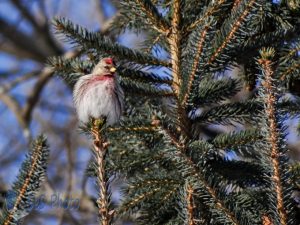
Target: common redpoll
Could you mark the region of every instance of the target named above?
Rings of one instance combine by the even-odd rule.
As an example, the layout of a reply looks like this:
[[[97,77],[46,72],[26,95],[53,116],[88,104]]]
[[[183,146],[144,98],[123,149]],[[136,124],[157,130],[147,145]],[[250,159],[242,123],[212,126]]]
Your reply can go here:
[[[85,123],[87,123],[91,117],[97,119],[105,116],[107,125],[112,125],[118,122],[121,116],[123,109],[124,94],[122,89],[118,83],[116,79],[116,71],[115,64],[112,58],[104,58],[96,65],[91,74],[85,75],[79,78],[79,79],[75,85],[73,93],[73,97],[75,105],[79,120]]]

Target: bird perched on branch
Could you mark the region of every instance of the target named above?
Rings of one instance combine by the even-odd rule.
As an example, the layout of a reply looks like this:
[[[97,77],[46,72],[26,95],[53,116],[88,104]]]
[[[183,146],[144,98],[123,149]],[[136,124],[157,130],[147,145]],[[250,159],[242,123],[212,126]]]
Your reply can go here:
[[[87,123],[91,117],[97,119],[105,116],[107,125],[112,125],[118,122],[121,116],[123,110],[124,102],[124,96],[123,91],[116,79],[116,69],[115,64],[112,58],[104,58],[96,65],[91,74],[85,75],[79,78],[79,79],[75,85],[73,93],[73,97],[75,105],[79,120],[85,123]]]

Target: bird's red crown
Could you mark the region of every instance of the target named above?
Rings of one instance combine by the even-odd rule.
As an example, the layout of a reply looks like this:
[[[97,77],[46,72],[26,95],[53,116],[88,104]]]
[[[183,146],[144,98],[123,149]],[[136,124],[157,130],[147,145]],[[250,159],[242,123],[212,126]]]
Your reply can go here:
[[[108,64],[114,64],[114,62],[112,58],[108,58],[104,60],[106,61],[105,62]]]

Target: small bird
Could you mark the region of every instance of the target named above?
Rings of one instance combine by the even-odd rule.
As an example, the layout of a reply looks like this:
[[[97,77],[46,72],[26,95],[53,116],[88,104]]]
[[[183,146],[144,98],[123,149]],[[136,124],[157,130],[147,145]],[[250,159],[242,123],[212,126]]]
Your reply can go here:
[[[124,106],[124,94],[122,89],[116,79],[116,69],[114,60],[111,58],[104,58],[96,65],[91,74],[85,75],[79,78],[75,85],[73,93],[73,97],[78,117],[81,122],[86,123],[92,118],[97,119],[104,117],[106,118],[106,125],[112,125],[118,122],[122,114]]]

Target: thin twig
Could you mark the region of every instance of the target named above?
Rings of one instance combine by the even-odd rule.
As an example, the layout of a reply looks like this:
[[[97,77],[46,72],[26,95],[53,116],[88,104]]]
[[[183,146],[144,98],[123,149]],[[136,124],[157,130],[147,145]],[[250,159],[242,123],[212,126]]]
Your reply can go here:
[[[14,45],[20,52],[23,56],[25,53],[25,57],[29,57],[39,62],[44,63],[49,54],[44,51],[41,46],[40,47],[36,41],[32,41],[32,36],[31,36],[20,30],[15,26],[9,23],[0,17],[1,36],[3,36],[5,40],[9,40],[8,43],[14,43]],[[18,55],[19,55],[17,50],[13,51]]]
[[[27,99],[27,101],[22,111],[22,114],[24,119],[27,124],[31,121],[32,111],[37,103],[40,97],[42,91],[44,87],[48,82],[50,78],[53,74],[54,72],[52,68],[45,67],[41,73],[36,83],[34,88],[30,94]]]
[[[17,120],[23,131],[23,134],[26,139],[30,140],[31,138],[30,130],[27,123],[26,123],[22,114],[21,113],[21,107],[17,101],[14,97],[9,95],[5,93],[0,93],[0,101],[2,101],[14,114]]]
[[[27,20],[28,21],[29,21],[36,30],[39,31],[41,30],[42,25],[38,23],[36,19],[35,18],[26,7],[22,4],[20,0],[11,0],[11,2]]]
[[[14,88],[19,84],[32,78],[40,74],[40,71],[33,71],[31,72],[30,72],[19,77],[18,77],[14,80],[13,80],[9,83],[4,84],[0,86],[0,93],[6,93],[10,91]]]
[[[93,0],[93,1],[95,5],[97,10],[96,11],[99,23],[102,26],[104,24],[107,19],[107,18],[104,11],[103,4],[102,0]]]

